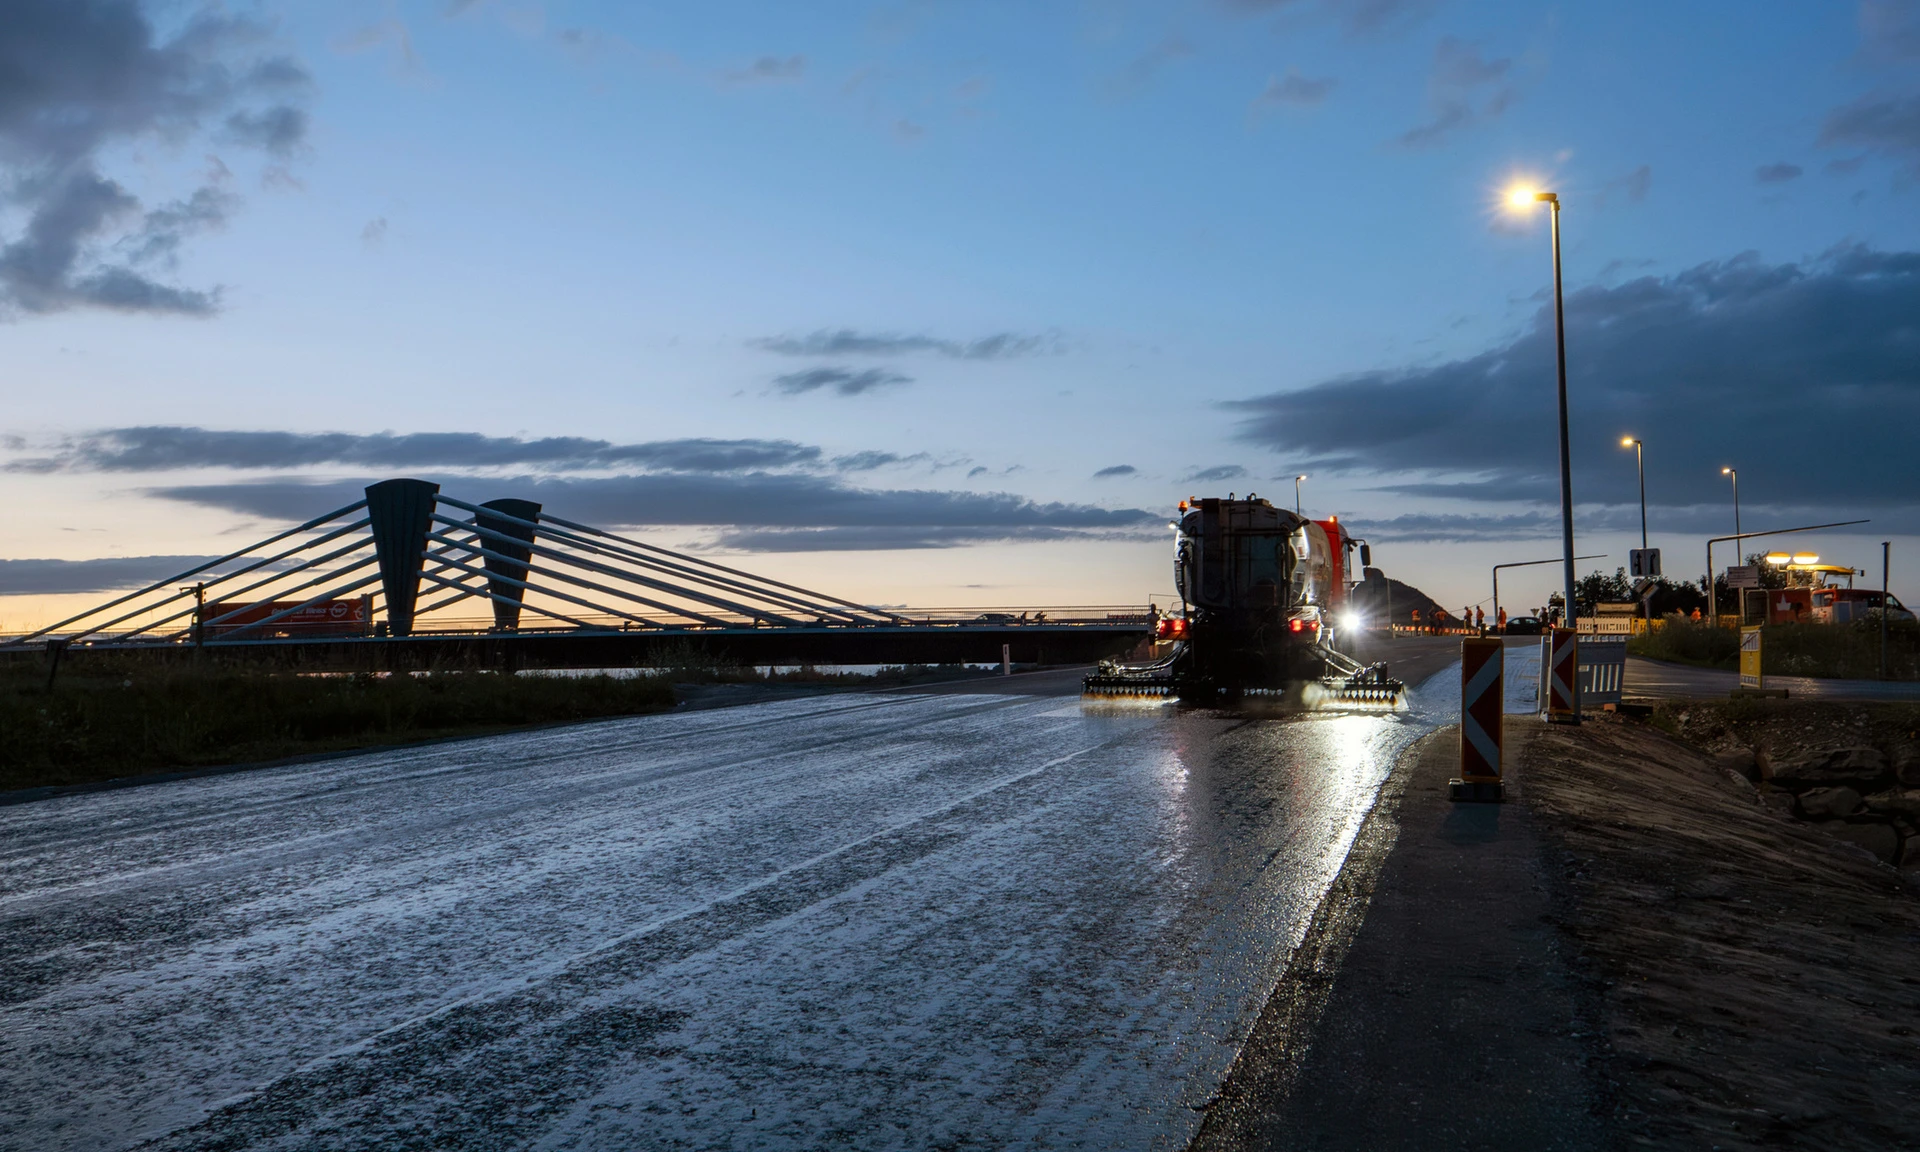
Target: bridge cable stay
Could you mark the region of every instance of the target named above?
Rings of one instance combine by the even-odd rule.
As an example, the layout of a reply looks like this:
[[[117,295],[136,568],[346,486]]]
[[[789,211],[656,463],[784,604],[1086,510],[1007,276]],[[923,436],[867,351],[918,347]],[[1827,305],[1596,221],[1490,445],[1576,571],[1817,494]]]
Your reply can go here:
[[[583,559],[535,541],[515,541],[532,554],[634,582],[645,586],[698,600],[749,616],[765,616],[769,614],[748,607]],[[615,595],[623,596],[675,614],[688,616],[714,626],[726,626],[723,620],[694,613],[619,590],[547,569],[546,574],[572,583]],[[435,514],[434,519],[446,525],[471,529],[479,535],[504,540],[512,540],[506,534]],[[489,558],[514,563],[512,558],[475,545],[474,550]],[[445,543],[455,543],[443,534],[430,532],[427,538]]]
[[[662,571],[779,605],[796,607],[815,615],[829,615],[863,623],[874,623],[876,615],[893,616],[861,609],[866,615],[849,612],[781,592],[769,592],[744,581],[706,575],[687,565],[697,564],[832,603],[860,609],[851,602],[760,577],[651,545],[647,545],[541,512],[537,521],[503,514],[495,509],[478,510],[459,500],[443,497],[445,503],[534,531],[545,525],[544,539],[570,544],[592,553],[611,556],[658,571]],[[711,599],[705,601],[748,616],[759,616],[767,613],[725,600]],[[578,532],[632,546],[628,548],[595,543]],[[686,563],[674,563],[657,559],[633,549],[642,549]],[[554,531],[553,523],[576,531]],[[460,522],[486,532],[474,522]],[[797,623],[781,618],[783,624]],[[676,585],[675,591],[688,592]]]
[[[609,539],[635,548],[667,555],[680,561],[707,567],[855,610],[859,612],[887,618],[897,623],[912,622],[909,617],[883,609],[875,608],[736,569],[697,557],[669,550],[543,513],[541,518],[574,530]]]
[[[182,572],[134,590],[68,618],[0,644],[4,646],[24,645],[82,621],[161,590],[175,587],[181,582],[248,555],[260,549],[316,528],[365,507],[367,502],[363,499],[269,537],[245,548],[204,562]],[[78,634],[83,637],[152,610],[158,605],[151,605],[102,625],[97,625]],[[165,597],[160,604],[180,598],[184,593],[176,591]],[[227,577],[221,576],[207,583],[214,583]]]

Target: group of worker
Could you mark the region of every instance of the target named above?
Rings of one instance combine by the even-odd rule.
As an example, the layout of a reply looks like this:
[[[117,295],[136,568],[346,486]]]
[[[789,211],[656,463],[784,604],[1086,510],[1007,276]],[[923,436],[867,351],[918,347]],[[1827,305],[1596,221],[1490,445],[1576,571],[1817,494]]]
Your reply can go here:
[[[1426,630],[1429,634],[1438,635],[1455,627],[1452,617],[1443,609],[1436,607],[1428,617]],[[1459,627],[1470,627],[1485,633],[1485,613],[1483,609],[1469,606],[1463,610]],[[1422,630],[1422,612],[1416,608],[1411,610],[1411,627],[1416,632]],[[1497,627],[1504,630],[1506,623],[1506,612],[1501,608],[1497,614]]]

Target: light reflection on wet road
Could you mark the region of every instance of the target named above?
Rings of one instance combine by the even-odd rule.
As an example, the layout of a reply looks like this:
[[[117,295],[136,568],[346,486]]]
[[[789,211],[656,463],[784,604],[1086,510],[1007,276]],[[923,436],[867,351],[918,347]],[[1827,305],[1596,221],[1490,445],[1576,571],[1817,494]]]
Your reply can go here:
[[[561,729],[0,808],[0,1147],[29,1149],[366,1147],[1177,1147],[1186,1141],[1399,751],[1458,706],[1443,672],[1403,715],[1329,714],[1266,720],[1054,697],[975,695],[840,695]]]

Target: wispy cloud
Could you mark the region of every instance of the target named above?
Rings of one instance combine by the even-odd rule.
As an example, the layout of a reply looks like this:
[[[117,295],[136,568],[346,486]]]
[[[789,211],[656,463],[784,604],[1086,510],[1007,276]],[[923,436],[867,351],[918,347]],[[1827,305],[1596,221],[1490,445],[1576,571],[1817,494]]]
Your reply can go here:
[[[1478,46],[1450,36],[1442,38],[1436,47],[1428,94],[1430,119],[1401,134],[1395,142],[1405,148],[1422,148],[1438,145],[1451,135],[1481,120],[1498,118],[1518,99],[1518,91],[1512,82],[1513,64],[1511,58],[1487,58]]]
[[[1138,468],[1129,464],[1119,464],[1100,469],[1093,474],[1093,478],[1097,479],[1126,477],[1137,474]]]
[[[890,370],[871,368],[858,370],[838,367],[817,367],[774,377],[773,383],[780,391],[793,395],[824,389],[828,389],[847,396],[858,395],[888,387],[909,384],[914,378]]]
[[[1799,178],[1803,173],[1803,169],[1797,165],[1785,162],[1779,162],[1761,166],[1755,170],[1754,179],[1759,184],[1776,184],[1789,182]]]
[[[1002,332],[971,340],[956,340],[917,334],[865,332],[848,328],[818,330],[804,335],[782,335],[748,340],[749,347],[787,356],[893,356],[928,354],[963,360],[1001,360],[1063,352],[1063,342],[1057,333]]]
[[[1284,75],[1270,77],[1262,91],[1253,98],[1252,105],[1256,111],[1273,108],[1314,106],[1322,103],[1338,84],[1335,77],[1306,77],[1290,67]]]
[[[724,77],[730,84],[743,85],[788,82],[796,81],[804,77],[807,61],[805,56],[796,54],[785,56],[763,55],[745,67],[727,72]]]

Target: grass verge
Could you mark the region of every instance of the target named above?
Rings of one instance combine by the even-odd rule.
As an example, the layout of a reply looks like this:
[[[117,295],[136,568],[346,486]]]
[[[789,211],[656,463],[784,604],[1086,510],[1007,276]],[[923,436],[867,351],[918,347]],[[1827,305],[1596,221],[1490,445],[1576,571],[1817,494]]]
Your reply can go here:
[[[0,791],[83,783],[153,773],[509,730],[517,727],[655,712],[673,707],[673,690],[664,677],[572,677],[508,676],[485,672],[439,672],[418,676],[308,676],[250,670],[132,667],[90,663],[83,670],[63,671],[49,693],[44,669],[30,666],[0,670]]]

